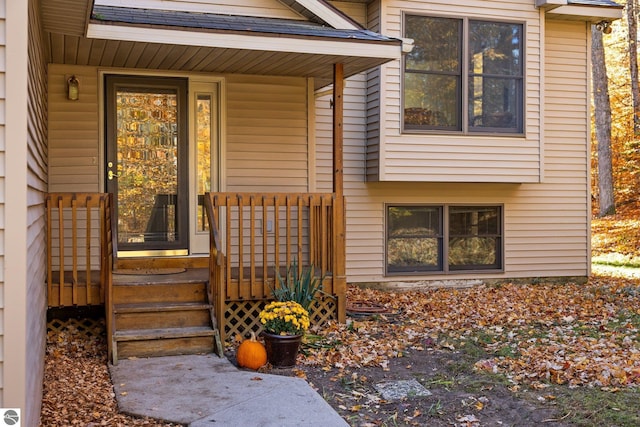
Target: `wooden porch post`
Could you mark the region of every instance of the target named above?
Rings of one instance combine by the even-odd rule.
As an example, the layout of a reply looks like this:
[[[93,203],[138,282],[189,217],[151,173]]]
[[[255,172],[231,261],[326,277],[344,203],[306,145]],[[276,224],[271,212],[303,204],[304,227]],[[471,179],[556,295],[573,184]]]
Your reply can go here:
[[[334,269],[333,273],[334,279],[334,291],[338,297],[337,302],[338,322],[346,322],[346,217],[344,197],[343,145],[344,75],[343,63],[335,63],[334,67],[333,80],[333,191],[336,197],[335,211],[337,215],[335,219],[335,231]]]

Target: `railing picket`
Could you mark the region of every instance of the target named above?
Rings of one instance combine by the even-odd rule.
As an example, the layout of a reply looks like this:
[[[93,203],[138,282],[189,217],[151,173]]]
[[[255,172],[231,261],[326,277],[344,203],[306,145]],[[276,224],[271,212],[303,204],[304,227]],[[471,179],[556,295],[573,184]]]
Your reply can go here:
[[[244,241],[243,237],[244,231],[244,200],[242,196],[238,196],[238,270],[239,298],[242,299],[242,293],[241,288],[243,284],[244,280]]]
[[[65,262],[64,246],[65,248],[64,239],[64,229],[63,196],[59,196],[58,199],[59,225],[59,267],[60,271],[59,276],[59,299],[58,303],[60,307],[64,306],[64,290],[65,283],[64,274],[65,270],[64,266]]]
[[[262,296],[269,295],[268,284],[269,277],[268,276],[268,245],[267,226],[268,218],[267,197],[262,195],[262,237],[263,235],[262,244],[262,255],[263,253],[262,262],[263,277]]]
[[[320,242],[321,248],[320,265],[322,276],[326,274],[328,267],[328,249],[327,245],[328,235],[329,232],[328,227],[328,222],[327,201],[326,197],[321,197],[320,214],[321,217],[320,222]]]
[[[53,273],[52,236],[51,229],[52,231],[52,204],[51,195],[47,195],[46,199],[47,221],[47,231],[48,229],[47,238],[47,285],[48,305],[51,306],[52,304],[53,286]]]
[[[91,210],[89,203],[92,199],[91,195],[87,195],[85,200],[86,210],[86,234],[85,247],[86,251],[85,253],[86,275],[86,293],[87,304],[91,305],[93,302],[93,300],[90,289],[91,289],[91,232],[92,228],[91,221]],[[104,216],[102,215],[99,217],[104,218]]]
[[[316,257],[317,257],[318,252],[317,248],[318,236],[316,212],[317,208],[317,200],[315,194],[310,197],[308,212],[309,212],[308,226],[309,230],[308,232],[309,236],[308,248],[309,246],[309,264],[312,265],[317,266],[318,261]]]
[[[231,238],[232,237],[231,230],[232,230],[231,225],[231,196],[227,195],[225,199],[226,213],[226,222],[225,220],[226,228],[225,232],[226,238],[226,254],[225,252],[226,260],[226,297],[231,299],[232,281],[232,264],[231,249],[232,245]]]
[[[286,262],[286,266],[290,265],[292,261],[291,258],[291,196],[287,194],[286,199],[286,205],[285,228],[286,250],[286,257],[285,255]]]
[[[77,260],[78,256],[77,251],[78,247],[77,236],[77,201],[75,193],[71,200],[72,221],[71,225],[72,229],[72,283],[71,282],[72,290],[72,305],[77,305],[78,301],[78,267]]]
[[[251,194],[250,199],[250,219],[249,223],[250,229],[250,260],[249,264],[250,268],[250,280],[249,288],[251,300],[256,298],[256,294],[254,291],[254,285],[256,281],[256,277],[255,270],[256,267],[255,262],[255,227],[256,224],[255,219],[255,196]]]
[[[280,225],[279,214],[281,202],[279,197],[276,195],[273,196],[274,204],[274,224],[273,228],[274,232],[274,270],[274,281],[276,280],[277,276],[276,272],[279,272],[280,266]]]
[[[297,213],[298,217],[297,224],[297,253],[298,275],[302,272],[303,262],[303,256],[302,252],[303,244],[303,229],[302,227],[304,218],[303,211],[303,197],[305,197],[301,195],[296,199],[298,200],[297,207],[298,212]]]

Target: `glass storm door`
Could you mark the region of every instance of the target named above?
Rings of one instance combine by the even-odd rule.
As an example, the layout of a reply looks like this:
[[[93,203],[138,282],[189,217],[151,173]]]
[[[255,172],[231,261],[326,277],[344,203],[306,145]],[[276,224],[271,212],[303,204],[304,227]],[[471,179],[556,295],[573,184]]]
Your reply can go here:
[[[117,228],[117,243],[120,256],[133,255],[180,255],[188,253],[188,211],[187,166],[188,162],[187,119],[187,79],[121,76],[106,76],[106,175],[107,191],[114,194]]]

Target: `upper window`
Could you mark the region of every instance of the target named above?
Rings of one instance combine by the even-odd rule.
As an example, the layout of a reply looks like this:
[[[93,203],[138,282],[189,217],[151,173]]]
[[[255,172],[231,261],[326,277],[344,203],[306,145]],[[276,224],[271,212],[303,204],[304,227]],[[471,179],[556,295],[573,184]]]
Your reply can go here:
[[[404,78],[404,130],[434,130],[470,133],[523,133],[523,25],[519,24],[478,20],[406,15],[405,20],[405,36],[414,40],[414,49],[405,57]]]

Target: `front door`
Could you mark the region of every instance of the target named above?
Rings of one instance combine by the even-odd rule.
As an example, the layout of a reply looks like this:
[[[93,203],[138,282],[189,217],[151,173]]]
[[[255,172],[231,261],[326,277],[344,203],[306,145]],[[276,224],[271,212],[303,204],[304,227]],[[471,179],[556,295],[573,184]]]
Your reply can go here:
[[[182,255],[188,252],[188,197],[187,79],[111,75],[106,77],[106,175],[107,191],[114,194],[117,230],[118,255]]]

